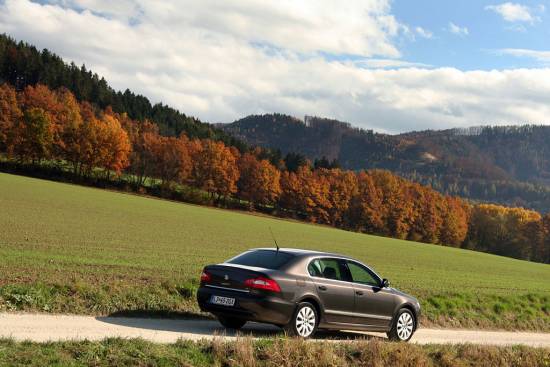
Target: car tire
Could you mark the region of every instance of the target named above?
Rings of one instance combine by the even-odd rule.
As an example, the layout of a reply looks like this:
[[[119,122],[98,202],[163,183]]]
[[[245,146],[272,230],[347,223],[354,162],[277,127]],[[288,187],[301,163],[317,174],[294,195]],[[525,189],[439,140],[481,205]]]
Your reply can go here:
[[[315,306],[308,302],[302,302],[298,304],[298,305],[289,323],[285,327],[284,329],[287,335],[300,337],[303,338],[308,338],[314,335],[317,329],[317,326],[319,322],[319,316]]]
[[[231,317],[219,316],[218,315],[218,319],[222,326],[223,326],[227,329],[231,329],[238,330],[240,329],[245,325],[247,321],[245,320],[240,319]]]
[[[405,308],[399,310],[396,316],[391,329],[387,334],[388,338],[393,341],[404,342],[408,342],[411,338],[416,330],[417,321],[415,316],[413,312]]]

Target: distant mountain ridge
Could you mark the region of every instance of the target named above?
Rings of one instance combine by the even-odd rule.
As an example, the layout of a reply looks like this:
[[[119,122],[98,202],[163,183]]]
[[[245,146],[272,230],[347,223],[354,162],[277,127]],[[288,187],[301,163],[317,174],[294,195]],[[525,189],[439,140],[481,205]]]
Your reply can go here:
[[[282,153],[299,152],[312,160],[324,157],[338,160],[342,167],[355,170],[364,169],[386,169],[418,182],[429,185],[442,192],[482,201],[489,201],[532,208],[543,212],[550,211],[550,158],[550,126],[485,126],[439,130],[418,131],[394,135],[384,134],[357,128],[346,122],[317,117],[307,116],[302,120],[292,116],[281,114],[250,115],[229,124],[219,125],[224,131],[251,144],[280,149]]]

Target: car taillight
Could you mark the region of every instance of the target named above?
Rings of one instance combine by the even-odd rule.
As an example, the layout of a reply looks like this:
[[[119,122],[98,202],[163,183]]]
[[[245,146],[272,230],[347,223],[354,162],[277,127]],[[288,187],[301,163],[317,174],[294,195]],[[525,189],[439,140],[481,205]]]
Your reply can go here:
[[[271,279],[263,277],[256,277],[258,278],[254,278],[245,280],[244,284],[248,287],[250,288],[266,290],[274,292],[281,292],[281,291],[280,287],[277,282]]]
[[[203,270],[200,277],[200,281],[203,282],[207,283],[211,281],[211,274],[206,271]]]

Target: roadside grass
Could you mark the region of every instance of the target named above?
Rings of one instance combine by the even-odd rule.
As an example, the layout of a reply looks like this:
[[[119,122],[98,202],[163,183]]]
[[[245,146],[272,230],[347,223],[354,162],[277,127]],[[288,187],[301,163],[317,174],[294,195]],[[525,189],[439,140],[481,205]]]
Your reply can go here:
[[[476,345],[419,345],[399,343],[388,343],[375,340],[340,343],[328,342],[312,342],[290,339],[260,340],[256,341],[244,338],[229,342],[219,340],[194,342],[188,341],[179,341],[174,344],[156,344],[137,339],[109,339],[99,342],[82,341],[56,342],[47,343],[17,342],[9,340],[0,340],[0,366],[47,366],[51,365],[74,366],[238,366],[249,367],[272,366],[283,367],[354,366],[359,365],[374,366],[550,366],[550,350],[546,348],[480,346]]]
[[[419,298],[423,308],[423,324],[433,326],[472,327],[550,331],[550,265],[527,262],[483,253],[348,232],[327,227],[268,217],[174,202],[0,173],[0,311],[31,311],[101,315],[110,314],[143,315],[183,317],[201,315],[194,299],[200,272],[204,265],[222,261],[248,248],[273,246],[269,228],[273,231],[280,245],[343,253],[357,258],[372,266],[382,276],[390,279],[392,285]]]

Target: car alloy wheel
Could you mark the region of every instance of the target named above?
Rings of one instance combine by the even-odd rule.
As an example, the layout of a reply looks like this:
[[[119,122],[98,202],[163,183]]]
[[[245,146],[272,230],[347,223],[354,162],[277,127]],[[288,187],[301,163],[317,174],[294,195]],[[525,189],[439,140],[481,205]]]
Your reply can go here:
[[[406,312],[403,312],[399,317],[397,324],[397,334],[400,340],[406,341],[407,340],[411,337],[413,330],[414,326],[414,322],[412,317],[410,313]]]
[[[317,327],[318,319],[317,311],[313,305],[307,302],[301,302],[298,306],[293,318],[289,324],[285,328],[288,334],[305,338],[311,337],[314,334]]]
[[[416,327],[416,320],[414,314],[409,310],[403,307],[398,313],[391,329],[388,333],[389,339],[395,341],[409,341],[415,331]]]
[[[312,334],[316,324],[316,319],[314,310],[310,306],[306,306],[301,308],[298,313],[296,319],[296,328],[298,332],[298,335],[304,337],[308,337]]]

